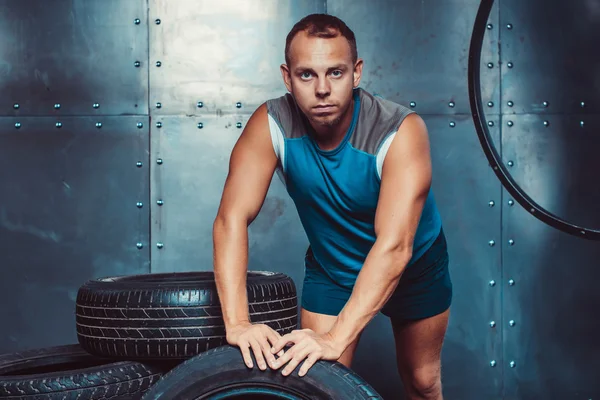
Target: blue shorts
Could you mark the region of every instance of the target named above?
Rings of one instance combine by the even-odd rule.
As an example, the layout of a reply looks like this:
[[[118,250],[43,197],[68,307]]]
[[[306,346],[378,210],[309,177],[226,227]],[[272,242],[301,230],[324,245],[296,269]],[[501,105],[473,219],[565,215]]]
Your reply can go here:
[[[405,320],[421,319],[440,314],[449,308],[452,300],[452,283],[450,277],[448,265],[449,261],[446,239],[442,228],[439,235],[430,248],[417,260],[406,268],[393,294],[381,310],[382,314],[394,319]],[[304,279],[301,306],[308,311],[330,315],[338,315],[351,295],[351,290],[341,286],[331,279],[313,257],[310,247],[306,254],[306,273]]]

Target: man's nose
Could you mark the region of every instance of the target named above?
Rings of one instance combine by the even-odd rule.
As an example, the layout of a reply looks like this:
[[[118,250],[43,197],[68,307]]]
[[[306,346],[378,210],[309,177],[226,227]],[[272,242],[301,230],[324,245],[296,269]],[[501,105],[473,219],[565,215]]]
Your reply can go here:
[[[316,92],[317,96],[322,97],[329,95],[331,90],[329,81],[326,79],[319,79],[317,83],[316,90]]]

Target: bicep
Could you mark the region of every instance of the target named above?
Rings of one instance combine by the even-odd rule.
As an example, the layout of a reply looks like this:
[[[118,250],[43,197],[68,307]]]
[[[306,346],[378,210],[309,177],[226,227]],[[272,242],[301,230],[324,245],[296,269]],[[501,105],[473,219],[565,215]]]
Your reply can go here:
[[[249,224],[255,218],[261,208],[277,165],[277,160],[270,134],[266,105],[264,103],[254,112],[232,150],[229,162],[229,170],[225,183],[219,211],[219,215],[223,217],[229,217],[244,218]]]
[[[395,249],[412,250],[413,240],[431,184],[432,172],[429,137],[425,123],[418,114],[410,114],[403,122],[397,132],[386,154],[382,169],[380,191],[375,221],[375,232],[379,241],[383,242],[384,246]]]

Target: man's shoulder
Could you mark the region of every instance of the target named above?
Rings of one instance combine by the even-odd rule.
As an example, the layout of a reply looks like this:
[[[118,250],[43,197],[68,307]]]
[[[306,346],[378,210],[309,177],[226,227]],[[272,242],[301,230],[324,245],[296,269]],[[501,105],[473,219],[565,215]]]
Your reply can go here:
[[[356,148],[369,154],[376,155],[383,142],[397,131],[404,119],[409,115],[416,112],[398,102],[383,98],[383,96],[377,94],[373,94],[363,89],[358,89],[361,102],[361,107],[359,119],[357,123],[356,131],[351,140],[351,144]]]

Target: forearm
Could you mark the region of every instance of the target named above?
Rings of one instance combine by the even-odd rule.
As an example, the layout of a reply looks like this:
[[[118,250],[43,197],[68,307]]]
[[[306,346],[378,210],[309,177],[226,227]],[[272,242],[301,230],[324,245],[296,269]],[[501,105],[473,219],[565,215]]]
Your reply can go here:
[[[230,326],[243,322],[250,322],[249,317],[247,293],[248,232],[246,223],[242,220],[232,220],[217,216],[213,226],[213,258],[215,281],[220,302],[226,329]]]
[[[400,278],[411,256],[411,252],[407,250],[403,251],[393,250],[384,248],[376,243],[369,253],[358,276],[351,296],[342,310],[330,332],[335,342],[340,344],[344,349],[352,343],[387,302],[396,288]]]

